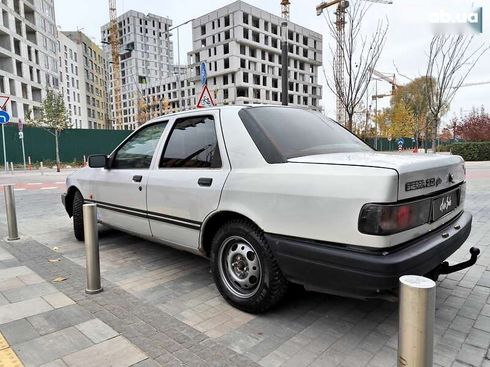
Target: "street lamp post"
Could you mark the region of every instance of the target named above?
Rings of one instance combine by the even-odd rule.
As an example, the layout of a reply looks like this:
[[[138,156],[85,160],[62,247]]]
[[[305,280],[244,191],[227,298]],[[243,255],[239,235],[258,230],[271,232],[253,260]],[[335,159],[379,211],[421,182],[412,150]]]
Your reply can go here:
[[[180,37],[179,28],[184,25],[188,24],[194,20],[194,18],[193,18],[186,21],[168,29],[165,33],[166,34],[167,34],[169,38],[171,35],[171,31],[175,29],[176,29],[177,33],[177,57],[178,71],[177,73],[178,93],[179,111],[183,110],[182,109],[182,98],[181,85],[180,54]]]

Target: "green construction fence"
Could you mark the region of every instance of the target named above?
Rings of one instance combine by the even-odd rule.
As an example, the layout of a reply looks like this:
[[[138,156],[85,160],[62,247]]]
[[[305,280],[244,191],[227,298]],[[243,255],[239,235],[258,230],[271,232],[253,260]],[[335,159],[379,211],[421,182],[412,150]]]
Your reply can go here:
[[[68,129],[61,132],[59,140],[60,157],[61,161],[67,163],[76,161],[83,162],[83,156],[87,156],[93,154],[108,154],[123,140],[133,131],[126,130],[107,130],[85,129]],[[24,126],[23,131],[26,161],[30,155],[32,163],[43,161],[55,161],[55,137],[51,133],[44,129],[40,128]],[[22,146],[17,126],[12,126],[6,125],[4,128],[7,161],[16,164],[23,163]],[[4,163],[3,148],[3,142],[0,136],[0,164]]]

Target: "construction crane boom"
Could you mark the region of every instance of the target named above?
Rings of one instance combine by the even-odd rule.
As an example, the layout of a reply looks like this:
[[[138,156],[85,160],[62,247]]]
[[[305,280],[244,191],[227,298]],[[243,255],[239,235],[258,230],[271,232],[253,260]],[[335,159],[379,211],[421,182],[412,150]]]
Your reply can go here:
[[[460,87],[465,87],[476,86],[490,84],[490,81],[486,81],[484,82],[478,82],[468,83],[460,85]]]
[[[115,114],[114,118],[115,124],[115,129],[123,129],[122,101],[121,72],[120,64],[119,43],[119,29],[118,31],[116,0],[109,0],[110,25],[109,42],[111,47],[112,63],[112,78],[113,88],[114,108]]]

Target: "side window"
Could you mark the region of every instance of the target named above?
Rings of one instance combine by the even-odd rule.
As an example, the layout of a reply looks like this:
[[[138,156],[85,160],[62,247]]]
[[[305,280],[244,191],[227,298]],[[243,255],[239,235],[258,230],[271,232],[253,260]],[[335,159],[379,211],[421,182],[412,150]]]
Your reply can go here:
[[[167,123],[167,122],[154,123],[143,128],[136,133],[116,152],[111,168],[116,169],[148,169],[151,163],[152,158],[159,140]]]
[[[217,139],[214,120],[212,116],[199,116],[196,117],[180,119],[175,122],[159,166],[163,168],[221,168],[221,161]]]

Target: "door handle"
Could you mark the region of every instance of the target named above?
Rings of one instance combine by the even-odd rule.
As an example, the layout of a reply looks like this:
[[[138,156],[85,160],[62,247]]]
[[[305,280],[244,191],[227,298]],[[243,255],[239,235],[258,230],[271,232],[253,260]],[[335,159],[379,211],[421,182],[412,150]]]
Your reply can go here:
[[[132,179],[134,183],[135,182],[139,182],[138,183],[142,181],[142,176],[140,175],[134,175]]]
[[[208,187],[212,185],[213,178],[205,178],[203,177],[198,179],[198,185],[201,186],[208,186]]]

